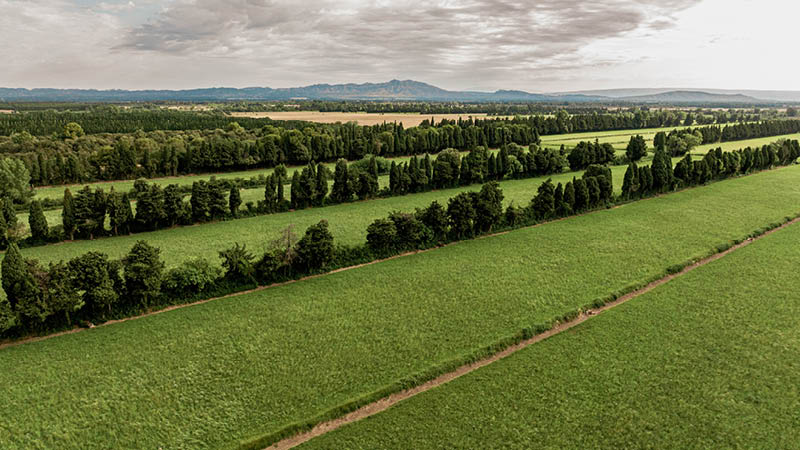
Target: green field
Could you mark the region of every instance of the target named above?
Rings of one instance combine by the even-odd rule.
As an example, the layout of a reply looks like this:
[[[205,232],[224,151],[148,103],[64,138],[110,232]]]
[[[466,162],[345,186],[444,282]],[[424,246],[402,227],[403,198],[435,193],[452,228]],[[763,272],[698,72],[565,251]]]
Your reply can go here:
[[[340,405],[392,387],[399,380],[456,364],[524,328],[549,320],[601,297],[661,275],[667,267],[710,253],[717,246],[800,212],[800,166],[792,166],[706,186],[486,239],[480,239],[335,274],[35,343],[0,350],[0,367],[13,368],[1,372],[0,446],[7,448],[95,448],[104,447],[171,448],[217,448],[235,440],[272,432],[298,421],[308,420]]]
[[[387,411],[309,442],[305,448],[485,448],[487,443],[514,448],[796,448],[800,439],[800,326],[800,300],[797,295],[800,237],[800,225],[795,224],[571,329],[470,374],[401,403]]]
[[[701,145],[692,150],[691,153],[695,155],[705,155],[709,150],[721,147],[725,151],[732,151],[747,148],[745,147],[759,148],[782,139],[800,140],[800,133],[776,136],[746,140]]]
[[[582,141],[595,141],[596,139],[601,143],[610,143],[616,148],[624,149],[632,136],[640,135],[644,137],[651,148],[655,134],[662,131],[668,133],[673,130],[681,130],[689,127],[683,126],[678,126],[676,127],[650,128],[631,130],[632,129],[620,130],[585,132],[541,136],[542,144],[546,147],[553,147],[558,148],[563,144],[568,148],[572,148]]]
[[[249,249],[262,253],[281,231],[292,225],[300,236],[307,227],[326,218],[337,242],[345,244],[362,244],[365,239],[367,226],[378,218],[385,217],[393,211],[412,211],[417,207],[425,207],[435,199],[446,206],[448,199],[463,191],[478,191],[481,185],[465,187],[363,201],[275,214],[169,229],[123,236],[70,242],[24,249],[23,253],[28,257],[36,258],[46,262],[70,258],[89,251],[101,251],[113,257],[119,257],[125,254],[137,240],[144,240],[162,249],[162,256],[168,265],[174,265],[198,255],[216,262],[218,251],[230,247],[234,241],[246,244]],[[518,180],[507,180],[500,183],[504,192],[506,204],[527,205],[535,195],[538,187],[547,177]],[[620,190],[626,166],[612,167],[615,190]],[[568,173],[551,176],[554,182],[566,182],[580,173]],[[54,219],[60,224],[60,215]],[[23,223],[28,223],[26,214]]]

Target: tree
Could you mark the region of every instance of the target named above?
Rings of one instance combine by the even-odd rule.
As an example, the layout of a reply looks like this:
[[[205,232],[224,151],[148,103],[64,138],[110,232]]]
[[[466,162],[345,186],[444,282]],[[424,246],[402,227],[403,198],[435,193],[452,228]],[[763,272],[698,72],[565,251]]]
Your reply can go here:
[[[568,209],[571,215],[575,208],[576,197],[575,190],[573,182],[570,181],[565,184],[564,190],[564,202]]]
[[[647,154],[647,145],[644,139],[641,135],[637,135],[631,137],[628,145],[626,149],[626,155],[629,160],[630,161],[634,162],[638,161]]]
[[[70,240],[74,240],[74,233],[76,229],[76,225],[75,208],[72,195],[69,189],[65,188],[62,206],[62,224],[65,236]]]
[[[74,122],[70,122],[65,125],[63,129],[62,135],[64,139],[75,139],[81,137],[85,135],[84,131],[80,124]]]
[[[137,301],[142,308],[148,309],[159,295],[163,276],[164,264],[160,258],[160,249],[152,246],[146,242],[139,240],[132,248],[123,260],[124,276],[127,293],[131,303]]]
[[[324,268],[333,261],[334,251],[334,239],[328,228],[328,223],[325,219],[318,223],[309,227],[302,238],[298,241],[295,247],[296,256],[293,263],[296,270],[301,273],[307,273]]]
[[[345,159],[339,159],[336,163],[334,175],[334,185],[331,194],[331,198],[337,203],[342,203],[350,201],[352,199],[353,193],[352,189],[351,189],[347,163]]]
[[[503,207],[502,203],[504,196],[497,182],[493,181],[483,185],[477,196],[474,207],[476,215],[475,224],[478,229],[483,232],[490,232],[493,226],[500,222],[503,214]]]
[[[77,288],[74,280],[75,276],[69,266],[62,262],[55,264],[51,263],[48,270],[47,289],[47,303],[53,314],[63,313],[65,318],[65,323],[68,325],[72,324],[71,314],[79,310],[85,305],[81,294]]]
[[[573,179],[572,183],[573,183],[575,195],[574,211],[579,212],[583,211],[590,207],[590,194],[587,186],[584,180],[580,178],[576,179]]]
[[[393,220],[381,218],[376,220],[367,227],[367,244],[371,251],[378,255],[386,255],[393,251],[395,247],[397,239],[397,229]]]
[[[538,187],[538,191],[536,196],[532,202],[532,206],[535,217],[539,220],[544,220],[552,217],[555,212],[556,205],[555,202],[555,188],[550,178]]]
[[[28,284],[33,284],[32,280],[25,278],[28,276],[26,264],[16,244],[12,242],[9,247],[4,256],[1,269],[2,279],[2,287],[10,304],[13,311],[17,311],[17,304],[25,289],[29,288]]]
[[[443,206],[436,201],[433,201],[428,207],[421,211],[416,212],[419,218],[426,227],[431,230],[433,237],[437,242],[446,239],[448,220],[447,212]]]
[[[244,244],[240,245],[236,242],[233,247],[219,252],[219,257],[223,260],[222,265],[225,269],[225,278],[239,284],[250,284],[255,283],[253,262],[254,260],[254,255],[247,251]]]
[[[28,169],[22,161],[16,158],[2,158],[0,161],[0,197],[8,199],[18,203],[23,203],[33,195],[30,185],[31,178]]]
[[[190,202],[192,213],[192,218],[194,222],[202,222],[208,220],[209,212],[209,204],[210,200],[208,183],[202,180],[193,182]]]
[[[436,188],[445,188],[457,186],[459,178],[461,159],[458,151],[454,149],[446,149],[438,154],[434,163],[433,172],[433,183]]]
[[[107,255],[97,252],[88,252],[69,261],[67,265],[73,277],[74,287],[82,293],[81,301],[90,312],[91,317],[101,319],[110,315],[114,305],[118,302],[119,295],[114,282],[118,281],[119,275],[116,266],[109,261]]]
[[[228,199],[230,212],[233,217],[238,217],[238,209],[242,203],[240,191],[238,187],[234,181],[231,186]]]
[[[664,150],[658,149],[655,153],[650,169],[652,176],[652,188],[657,192],[662,192],[671,189],[673,184],[673,173],[671,159]]]
[[[447,211],[449,220],[451,233],[455,239],[465,239],[473,236],[474,232],[474,222],[476,218],[476,213],[472,197],[469,193],[463,192],[449,199]]]
[[[323,206],[326,197],[328,193],[328,169],[321,163],[317,165],[316,172],[316,178],[313,202],[315,206]]]
[[[28,220],[32,239],[35,241],[43,242],[49,240],[49,230],[48,225],[41,202],[38,200],[32,200],[30,203]]]
[[[610,168],[606,166],[596,165],[590,165],[584,173],[582,178],[587,178],[591,177],[596,178],[600,192],[599,193],[599,199],[606,200],[611,200],[613,196],[613,186],[612,173]]]
[[[185,208],[179,186],[175,184],[169,184],[164,190],[164,204],[166,215],[166,225],[171,227],[175,225],[185,217]]]
[[[632,198],[639,193],[640,186],[639,185],[639,171],[635,162],[631,162],[627,168],[624,177],[622,189],[622,193],[623,197],[628,199]]]
[[[277,192],[278,182],[277,177],[274,173],[267,176],[265,186],[265,204],[266,212],[271,213],[278,211],[278,199]]]
[[[209,183],[209,191],[208,189],[209,196],[209,213],[212,219],[215,220],[224,218],[227,212],[229,207],[224,186],[222,182],[221,182],[213,178]]]
[[[158,229],[167,217],[164,200],[164,193],[160,186],[156,184],[152,184],[145,193],[140,194],[138,197],[135,219],[138,228],[142,230],[154,230]]]
[[[662,131],[655,134],[654,139],[654,147],[657,149],[663,149],[666,147],[667,141],[667,136],[665,132]]]

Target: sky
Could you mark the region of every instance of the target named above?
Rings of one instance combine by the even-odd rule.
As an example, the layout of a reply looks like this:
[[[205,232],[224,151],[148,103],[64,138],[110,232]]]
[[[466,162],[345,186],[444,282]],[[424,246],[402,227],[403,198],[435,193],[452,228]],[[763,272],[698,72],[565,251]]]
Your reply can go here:
[[[797,0],[377,0],[0,0],[0,42],[4,42],[0,67],[0,87],[127,89],[184,89],[206,87],[295,87],[318,83],[356,83],[411,79],[453,90],[519,89],[535,93],[614,88],[700,88],[800,90],[795,40],[800,4]]]

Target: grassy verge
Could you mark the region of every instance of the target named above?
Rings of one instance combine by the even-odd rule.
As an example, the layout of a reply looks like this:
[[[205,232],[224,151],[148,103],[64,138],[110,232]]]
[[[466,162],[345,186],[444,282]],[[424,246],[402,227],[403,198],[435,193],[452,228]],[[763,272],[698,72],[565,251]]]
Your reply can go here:
[[[508,234],[466,242],[425,253],[244,295],[0,351],[0,367],[14,367],[0,374],[0,383],[7,387],[0,394],[0,443],[4,447],[172,447],[214,448],[255,437],[263,443],[351,409],[400,388],[421,382],[468,361],[485,355],[549,326],[552,320],[662,276],[668,268],[708,254],[796,211],[800,190],[800,169],[792,167],[740,178]]]
[[[555,448],[791,448],[800,440],[800,322],[796,321],[800,308],[797,296],[800,226],[794,225],[694,271],[557,336],[527,348],[503,360],[406,401],[385,412],[309,442],[305,448],[484,448],[488,446]]]

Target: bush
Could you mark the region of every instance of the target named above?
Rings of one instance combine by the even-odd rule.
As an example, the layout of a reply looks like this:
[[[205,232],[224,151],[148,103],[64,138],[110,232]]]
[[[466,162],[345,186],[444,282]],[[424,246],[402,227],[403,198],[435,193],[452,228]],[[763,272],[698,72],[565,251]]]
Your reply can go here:
[[[203,292],[206,288],[214,283],[221,275],[221,269],[210,264],[209,261],[203,258],[196,258],[185,262],[179,266],[168,271],[166,275],[162,286],[165,293],[172,298],[186,298]]]

